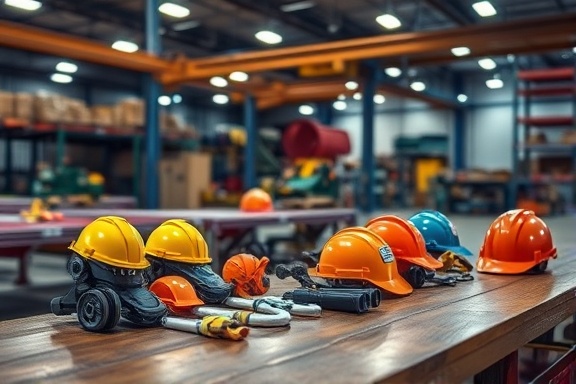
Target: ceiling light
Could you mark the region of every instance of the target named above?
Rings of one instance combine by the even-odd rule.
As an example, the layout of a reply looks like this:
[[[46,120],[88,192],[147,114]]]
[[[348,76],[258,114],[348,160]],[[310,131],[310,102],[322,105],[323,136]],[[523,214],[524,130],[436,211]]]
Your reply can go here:
[[[177,18],[181,18],[186,17],[190,15],[190,10],[187,8],[183,6],[176,4],[168,2],[160,5],[158,9],[160,12],[173,17]]]
[[[9,6],[17,8],[28,11],[34,11],[38,9],[42,6],[42,3],[38,1],[32,0],[5,0],[4,3]]]
[[[230,80],[232,80],[238,82],[244,82],[248,80],[249,76],[247,73],[239,71],[234,71],[236,72],[232,72],[229,76]]]
[[[219,88],[225,87],[228,85],[228,81],[224,78],[223,77],[215,76],[210,79],[210,84],[216,87],[221,87]]]
[[[374,103],[378,104],[382,104],[386,101],[385,96],[384,96],[380,94],[375,94],[373,98]]]
[[[491,70],[496,68],[496,64],[494,60],[490,58],[484,58],[477,61],[480,66],[481,67],[486,70]]]
[[[306,0],[304,1],[299,1],[292,3],[282,5],[280,8],[283,12],[293,12],[307,9],[311,8],[315,6],[315,2]]]
[[[574,52],[572,53],[576,53],[576,47],[573,47],[572,51]]]
[[[491,89],[498,89],[503,87],[503,82],[501,79],[497,78],[493,78],[486,81],[486,86]]]
[[[479,1],[481,2],[477,2],[472,5],[473,8],[480,16],[485,17],[493,16],[497,14],[497,11],[489,1]]]
[[[470,49],[467,47],[454,47],[456,48],[452,48],[451,51],[453,55],[458,57],[465,56],[470,54]]]
[[[59,62],[56,66],[56,70],[60,72],[70,73],[74,73],[78,71],[78,66],[75,64],[68,62]]]
[[[118,40],[112,44],[112,48],[121,51],[125,52],[130,53],[136,52],[139,48],[138,45],[132,42],[124,41],[122,40]]]
[[[359,92],[357,92],[353,94],[353,99],[356,100],[361,100],[362,98],[362,94]]]
[[[58,73],[56,73],[51,75],[51,80],[54,82],[66,84],[64,83],[71,83],[73,79],[70,75]]]
[[[414,91],[420,92],[425,90],[426,88],[426,86],[424,82],[420,81],[415,81],[411,83],[410,86]]]
[[[163,95],[158,98],[158,103],[163,106],[168,106],[170,105],[172,101],[170,97],[166,95]]]
[[[390,14],[384,14],[382,15],[381,15],[376,18],[376,22],[383,26],[384,28],[389,29],[395,29],[401,26],[401,24],[400,20],[396,17]]]
[[[338,94],[337,100],[342,101],[346,99],[346,96],[344,94],[340,94],[339,96]]]
[[[282,36],[274,32],[266,30],[263,30],[256,33],[255,36],[257,39],[267,44],[278,44],[282,42]]]
[[[213,96],[213,102],[217,104],[226,104],[229,102],[229,98],[227,95],[223,94],[217,94]]]
[[[385,69],[385,73],[389,76],[394,78],[398,77],[402,74],[402,70],[400,68],[394,67],[390,67]]]
[[[308,105],[301,105],[298,110],[300,114],[305,115],[313,115],[314,113],[314,109],[312,106]]]
[[[187,20],[189,21],[185,21],[172,24],[171,27],[174,31],[182,31],[192,29],[198,27],[200,24],[200,22],[196,20]]]
[[[340,100],[333,102],[333,108],[337,110],[342,111],[346,109],[347,107],[347,105],[345,101]]]
[[[182,102],[182,96],[179,94],[174,94],[172,97],[172,101],[174,104],[178,104]]]
[[[345,83],[345,85],[346,89],[351,90],[356,90],[358,88],[359,84],[355,81],[349,81]]]
[[[468,96],[464,94],[460,94],[457,96],[457,100],[462,103],[466,102],[468,98]]]

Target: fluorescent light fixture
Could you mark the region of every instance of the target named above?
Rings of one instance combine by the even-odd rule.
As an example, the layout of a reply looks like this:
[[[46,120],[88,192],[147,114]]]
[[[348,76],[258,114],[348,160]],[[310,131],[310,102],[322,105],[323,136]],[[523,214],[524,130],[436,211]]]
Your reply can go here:
[[[337,110],[342,111],[346,109],[347,107],[347,103],[344,101],[340,100],[333,102],[333,108]]]
[[[249,75],[247,73],[239,71],[234,71],[236,72],[232,72],[229,76],[230,80],[232,80],[238,82],[244,82],[248,80],[249,79]]]
[[[362,94],[363,93],[357,92],[353,94],[353,99],[356,100],[361,100],[362,98]]]
[[[359,84],[355,81],[347,81],[345,84],[346,89],[351,90],[356,90],[358,88]]]
[[[503,85],[504,85],[502,80],[498,78],[491,78],[493,79],[488,79],[486,82],[486,86],[490,89],[498,89],[503,87]]]
[[[51,79],[53,82],[65,84],[67,83],[71,83],[73,79],[70,75],[58,73],[55,73],[51,75]]]
[[[282,42],[282,36],[274,32],[266,30],[263,30],[256,33],[255,36],[257,39],[267,44],[278,44]]]
[[[213,96],[213,102],[217,104],[226,104],[229,102],[229,98],[227,95],[223,94],[217,94]]]
[[[167,106],[171,104],[172,101],[170,97],[166,95],[163,95],[158,98],[158,103],[163,106]]]
[[[307,9],[311,8],[315,6],[315,2],[306,0],[304,0],[282,5],[280,8],[283,12],[293,12]]]
[[[390,14],[384,14],[382,15],[381,15],[376,18],[376,22],[380,24],[382,26],[387,29],[394,29],[398,28],[402,25],[399,19],[396,17]]]
[[[572,53],[576,53],[576,47],[573,47],[572,51],[574,52]]]
[[[158,9],[160,12],[172,17],[178,18],[182,18],[186,17],[190,15],[190,10],[187,8],[183,6],[173,3],[167,2],[162,4],[161,4]]]
[[[174,104],[178,104],[182,102],[182,96],[179,94],[174,94],[172,97],[172,101]]]
[[[414,91],[420,92],[425,90],[426,88],[426,86],[424,82],[420,81],[415,81],[411,83],[410,86]]]
[[[42,6],[42,3],[38,1],[32,0],[6,0],[4,1],[5,5],[6,5],[28,11],[34,11],[38,9]]]
[[[470,50],[468,47],[454,47],[456,48],[452,48],[451,51],[453,55],[459,57],[469,55],[471,51]]]
[[[380,94],[375,94],[373,98],[374,103],[378,104],[382,104],[386,101],[385,96],[384,96]]]
[[[130,53],[136,52],[139,48],[137,44],[128,41],[118,40],[112,44],[112,48],[121,51],[125,52]]]
[[[182,31],[192,29],[198,27],[200,24],[200,22],[196,20],[187,20],[189,21],[185,21],[172,24],[171,27],[174,31]]]
[[[77,72],[78,68],[79,67],[75,64],[68,62],[59,62],[56,66],[56,70],[60,72],[69,73],[73,73]]]
[[[472,5],[473,9],[482,17],[488,17],[496,15],[497,13],[496,9],[493,6],[489,1],[479,1],[481,2],[477,2]]]
[[[300,114],[305,115],[313,115],[314,113],[314,109],[312,106],[308,105],[300,105],[298,110]]]
[[[228,85],[228,81],[224,78],[223,77],[215,76],[210,79],[210,84],[216,87],[221,87],[219,88],[225,87]]]
[[[402,70],[400,68],[394,67],[390,67],[385,69],[385,73],[389,76],[394,78],[398,77],[402,74]]]
[[[460,94],[457,96],[457,100],[462,103],[466,102],[468,98],[468,96],[464,94]]]
[[[496,64],[494,60],[490,58],[484,58],[479,60],[478,61],[478,65],[479,63],[480,67],[486,70],[491,70],[496,68]]]
[[[340,94],[339,96],[338,94],[337,100],[342,101],[343,101],[347,98],[346,97],[344,94]]]

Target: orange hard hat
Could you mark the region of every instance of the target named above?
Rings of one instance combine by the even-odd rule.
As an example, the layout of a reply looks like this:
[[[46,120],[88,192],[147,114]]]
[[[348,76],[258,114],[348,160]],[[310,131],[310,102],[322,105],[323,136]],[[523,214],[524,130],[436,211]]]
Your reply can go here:
[[[410,264],[414,264],[430,270],[434,270],[443,267],[442,263],[428,254],[423,236],[414,225],[407,220],[395,215],[384,215],[369,220],[365,226],[380,236],[390,247],[393,253],[396,258]]]
[[[223,267],[222,276],[225,282],[234,284],[235,288],[234,291],[238,296],[246,298],[253,296],[262,295],[268,291],[270,285],[269,280],[266,276],[265,270],[270,260],[265,256],[259,259],[255,256],[250,254],[242,253],[233,256],[227,260]]]
[[[547,260],[551,258],[556,258],[557,252],[553,244],[552,237],[549,229],[545,223],[530,210],[516,209],[502,214],[492,223],[487,232],[483,243],[481,247],[477,264],[477,271],[501,274],[517,274],[529,271],[535,267],[545,268]]]
[[[240,203],[240,210],[247,212],[265,212],[273,210],[273,205],[272,200],[270,194],[263,190],[259,188],[252,188],[243,194]]]
[[[393,252],[383,239],[373,231],[363,227],[350,227],[339,231],[328,240],[321,251],[319,262],[316,267],[309,270],[310,275],[328,279],[347,280],[358,280],[371,283],[385,291],[399,295],[409,295],[413,290],[412,286],[399,274],[395,258]]]
[[[149,290],[155,294],[173,313],[188,311],[195,306],[203,305],[204,303],[197,295],[193,287],[185,278],[178,276],[164,276],[154,281],[149,287]]]

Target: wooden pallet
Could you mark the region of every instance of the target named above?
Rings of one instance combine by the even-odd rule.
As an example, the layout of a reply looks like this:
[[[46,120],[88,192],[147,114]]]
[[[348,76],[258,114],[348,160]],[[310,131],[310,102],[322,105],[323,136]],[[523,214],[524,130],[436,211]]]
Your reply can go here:
[[[334,198],[327,196],[311,196],[313,197],[295,198],[290,198],[281,200],[280,203],[281,207],[285,209],[311,209],[315,208],[336,207],[336,201]]]

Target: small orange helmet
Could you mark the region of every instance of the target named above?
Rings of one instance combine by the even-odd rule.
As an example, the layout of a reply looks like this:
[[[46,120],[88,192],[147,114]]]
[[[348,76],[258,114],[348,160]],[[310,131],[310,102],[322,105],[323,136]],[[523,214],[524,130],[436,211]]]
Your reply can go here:
[[[319,262],[316,267],[309,270],[309,275],[328,279],[347,280],[358,280],[371,283],[385,291],[398,295],[409,295],[413,290],[412,286],[399,274],[395,258],[393,252],[383,239],[373,231],[363,227],[350,227],[339,231],[328,240],[321,251]]]
[[[251,254],[241,253],[233,256],[227,260],[223,267],[222,276],[225,282],[234,284],[234,293],[241,297],[247,298],[265,294],[268,290],[270,286],[270,282],[266,275],[265,270],[270,260],[265,256],[260,259]]]
[[[185,312],[190,311],[192,307],[205,304],[197,295],[192,285],[185,279],[179,276],[164,276],[154,281],[149,287],[149,290],[155,294],[173,313]]]
[[[252,188],[243,194],[240,203],[240,210],[246,212],[267,212],[273,210],[273,203],[270,194],[263,190],[259,188]]]
[[[371,219],[365,226],[380,236],[390,247],[396,259],[411,264],[417,265],[429,270],[433,270],[443,267],[442,263],[428,254],[423,236],[413,224],[403,218],[393,215],[384,215]]]
[[[538,268],[534,271],[543,271],[546,267],[548,259],[557,257],[557,251],[553,244],[551,233],[546,224],[531,211],[520,209],[515,209],[502,214],[492,223],[487,232],[483,243],[481,247],[477,264],[477,271],[482,272],[501,274],[519,274]]]

